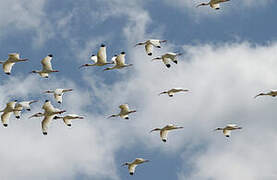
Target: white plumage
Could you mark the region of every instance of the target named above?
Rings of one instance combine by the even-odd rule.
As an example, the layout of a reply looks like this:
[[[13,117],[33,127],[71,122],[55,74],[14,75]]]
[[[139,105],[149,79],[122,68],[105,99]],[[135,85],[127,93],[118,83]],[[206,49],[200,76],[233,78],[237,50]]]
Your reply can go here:
[[[51,59],[52,61],[53,56],[54,55],[50,54],[44,58],[41,62],[42,66],[43,67],[41,71],[37,71],[35,70],[30,73],[36,73],[40,75],[41,77],[48,78],[50,73],[56,72],[60,72],[59,71],[55,70],[52,69]]]
[[[21,113],[24,109],[28,111],[31,111],[31,109],[30,105],[39,101],[33,100],[31,101],[22,101],[18,103],[16,103],[15,108],[17,111],[14,111],[14,115],[17,116],[15,117],[19,119],[21,114]]]
[[[207,3],[202,3],[198,5],[197,6],[197,7],[210,5],[210,7],[216,10],[219,10],[220,8],[220,3],[226,2],[231,0],[211,0]]]
[[[12,53],[8,55],[9,57],[6,61],[2,62],[4,61],[0,61],[0,64],[3,64],[3,71],[8,75],[12,74],[11,73],[12,68],[15,63],[19,62],[23,62],[29,60],[27,59],[20,59],[20,57],[19,53]]]
[[[180,92],[187,92],[190,90],[179,88],[172,88],[174,89],[169,89],[171,90],[161,92],[159,95],[166,94],[168,94],[169,97],[173,97],[174,94]]]
[[[227,125],[223,128],[217,128],[213,131],[222,130],[223,132],[223,133],[226,137],[230,137],[231,135],[231,131],[235,130],[242,129],[242,127],[240,127],[235,124],[229,124]]]
[[[166,40],[150,39],[144,42],[137,43],[135,46],[141,45],[145,45],[145,49],[146,53],[150,56],[153,54],[153,47],[160,48],[161,48],[161,43],[167,42],[166,41]]]
[[[47,93],[53,93],[55,100],[60,104],[61,104],[63,100],[62,99],[64,93],[69,92],[74,90],[72,89],[65,89],[60,88],[53,90],[48,90],[44,92]]]
[[[12,101],[6,104],[6,106],[4,110],[0,111],[1,112],[3,112],[1,116],[1,120],[4,127],[7,127],[8,125],[11,114],[13,114],[14,111],[16,111],[15,107],[17,100],[13,100],[15,101]]]
[[[130,175],[134,175],[135,170],[138,165],[146,162],[149,162],[149,160],[146,160],[142,158],[137,158],[132,162],[127,162],[122,165],[123,166],[128,166],[128,170]]]
[[[37,113],[29,117],[29,118],[36,117],[44,117],[44,119],[43,119],[41,124],[42,130],[43,135],[47,135],[48,133],[48,128],[50,124],[55,116],[55,115],[65,113],[63,112],[67,112],[65,110],[61,110],[57,108],[54,108],[54,107],[49,100],[46,100],[43,106],[42,107],[43,111],[44,109],[44,113]]]
[[[121,109],[121,110],[119,114],[112,115],[107,118],[116,117],[118,117],[119,116],[124,119],[129,119],[129,116],[127,116],[131,113],[133,113],[137,111],[135,110],[130,110],[128,104],[123,104],[118,107]]]
[[[114,60],[115,61],[115,65],[112,67],[105,68],[104,71],[116,69],[121,69],[127,67],[132,66],[132,64],[126,64],[125,61],[125,54],[126,56],[125,52],[121,52]]]
[[[113,64],[113,62],[107,62],[107,58],[106,47],[104,44],[102,44],[97,53],[97,55],[94,54],[89,58],[95,63],[91,64],[85,64],[79,67],[82,68],[80,67],[95,66],[103,66],[109,64]]]
[[[170,62],[171,61],[175,63],[176,65],[178,62],[178,61],[177,57],[183,54],[181,53],[177,53],[169,52],[167,53],[166,53],[159,57],[153,58],[152,61],[157,60],[162,60],[162,62],[167,66],[165,67],[169,68],[171,67]]]
[[[184,127],[173,125],[174,124],[169,124],[167,125],[162,128],[156,128],[150,131],[151,132],[156,131],[160,131],[160,136],[163,142],[166,142],[167,140],[167,136],[169,131],[177,129],[181,129]]]

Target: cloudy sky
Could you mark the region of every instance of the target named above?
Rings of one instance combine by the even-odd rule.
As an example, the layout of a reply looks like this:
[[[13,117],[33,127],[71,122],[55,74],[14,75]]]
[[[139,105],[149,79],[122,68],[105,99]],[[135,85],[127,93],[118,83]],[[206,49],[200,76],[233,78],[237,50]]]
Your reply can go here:
[[[208,7],[194,8],[202,0],[130,0],[70,0],[66,1],[44,0],[0,0],[0,60],[6,60],[9,53],[18,52],[22,58],[28,58],[29,62],[16,64],[12,71],[12,76],[8,76],[2,72],[0,76],[0,109],[4,108],[6,103],[13,99],[24,100],[40,100],[33,107],[31,112],[24,112],[20,121],[11,116],[9,128],[0,127],[0,137],[2,144],[0,151],[1,179],[15,180],[19,179],[44,180],[48,179],[107,180],[133,179],[216,180],[276,180],[277,142],[276,99],[268,97],[252,98],[258,93],[277,88],[277,60],[276,1],[270,0],[257,1],[253,0],[232,0],[222,5],[220,11],[214,11]],[[66,127],[62,121],[53,121],[46,137],[42,135],[40,126],[41,118],[27,119],[31,114],[41,111],[41,107],[45,99],[51,99],[53,106],[87,117],[83,120],[75,120],[71,128]],[[90,62],[89,56],[97,51],[102,42],[106,45],[109,60],[115,53],[126,51],[126,61],[134,66],[118,71],[102,72],[102,68],[92,67],[79,70],[79,65]],[[134,44],[151,38],[169,40],[161,49],[155,49],[153,57],[169,51],[177,51],[185,53],[179,59],[179,63],[168,69],[160,62],[151,62],[151,57],[146,55],[143,47],[134,48]],[[53,54],[53,68],[61,71],[51,75],[49,79],[43,79],[28,72],[41,68],[40,61],[49,53]],[[152,128],[162,127],[169,123],[173,123],[184,127],[184,129],[169,133],[168,142],[164,143],[160,140],[158,133],[148,134]],[[128,103],[131,109],[136,109],[137,113],[131,115],[129,121],[118,119],[107,119],[106,117],[119,111],[118,105]],[[43,91],[58,88],[74,88],[73,92],[65,94],[63,105],[58,105],[50,95],[42,94]],[[123,162],[135,160],[136,156],[151,160],[150,162],[137,167],[135,175],[131,178],[126,167],[120,167]],[[229,123],[234,123],[243,126],[243,130],[234,132],[230,138],[225,138],[221,132],[212,132],[214,128],[223,126]],[[176,95],[172,98],[157,94],[174,87],[181,87],[189,89],[189,93]]]

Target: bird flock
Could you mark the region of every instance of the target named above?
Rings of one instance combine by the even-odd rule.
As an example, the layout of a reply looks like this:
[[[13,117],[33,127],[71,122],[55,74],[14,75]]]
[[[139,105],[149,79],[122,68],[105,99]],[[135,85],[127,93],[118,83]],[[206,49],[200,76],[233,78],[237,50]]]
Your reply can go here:
[[[50,100],[46,99],[42,107],[43,112],[36,113],[28,118],[38,118],[43,117],[41,124],[42,135],[47,135],[49,126],[53,120],[57,120],[62,119],[65,125],[71,127],[72,125],[72,120],[79,119],[83,119],[86,117],[75,114],[69,114],[62,116],[66,111],[56,108],[52,105]],[[105,44],[101,44],[97,54],[93,54],[89,57],[92,63],[83,64],[78,68],[82,68],[92,66],[96,66],[103,67],[101,66],[112,65],[102,70],[105,71],[126,68],[131,66],[134,64],[126,64],[125,59],[126,53],[123,51],[117,55],[116,53],[111,59],[109,63],[107,60],[107,53]],[[31,105],[38,102],[37,100],[22,101],[12,100],[6,104],[6,107],[1,111],[1,120],[4,127],[8,127],[10,117],[13,113],[16,119],[21,119],[21,113],[25,111],[31,111]],[[52,61],[54,55],[50,54],[41,60],[42,70],[34,70],[29,73],[39,74],[42,78],[48,78],[51,73],[58,72],[60,71],[52,69]],[[0,61],[2,65],[3,70],[7,75],[11,75],[12,67],[18,62],[25,62],[29,59],[21,59],[19,53],[10,53],[6,61]],[[153,54],[154,48],[160,49],[167,40],[151,39],[137,43],[134,47],[143,45],[148,56],[152,56]],[[168,52],[152,59],[152,61],[162,61],[167,68],[171,68],[171,61],[176,65],[178,64],[178,57],[184,53],[176,52]],[[150,133],[157,131],[159,131],[161,140],[163,143],[167,142],[169,131],[180,129],[184,129],[184,127],[172,124],[168,124],[163,127],[155,128],[150,131]],[[108,118],[112,118],[119,117],[126,120],[129,120],[129,115],[136,112],[136,110],[130,110],[129,105],[127,104],[119,105],[120,112],[109,116]],[[72,92],[74,89],[65,89],[60,88],[52,90],[47,90],[43,93],[53,94],[55,101],[61,105],[63,102],[63,97],[64,93]],[[126,162],[121,166],[128,166],[129,175],[133,175],[137,166],[142,163],[149,162],[149,160],[141,158],[137,158],[131,162]],[[231,137],[231,131],[241,129],[243,128],[235,124],[228,124],[224,127],[217,128],[213,131],[222,131],[225,137]],[[211,0],[207,3],[202,3],[196,6],[197,7],[210,5],[209,6],[217,11],[220,7],[220,3],[226,2],[230,0]],[[173,97],[175,93],[189,92],[189,89],[177,88],[176,87],[171,89],[163,91],[157,95],[167,94],[169,97]],[[254,98],[261,96],[270,96],[274,97],[277,96],[277,90],[271,90],[270,92],[257,94]]]

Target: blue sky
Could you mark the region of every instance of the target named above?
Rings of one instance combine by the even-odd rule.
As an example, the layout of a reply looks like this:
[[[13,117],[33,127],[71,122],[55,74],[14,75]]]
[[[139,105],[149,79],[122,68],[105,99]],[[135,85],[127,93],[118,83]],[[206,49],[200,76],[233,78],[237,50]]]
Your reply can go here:
[[[128,2],[121,0],[102,1],[94,0],[58,2],[53,0],[14,0],[1,2],[0,13],[0,22],[1,60],[7,59],[9,53],[19,52],[21,57],[30,59],[28,63],[15,64],[10,77],[3,73],[0,77],[1,110],[9,100],[16,98],[20,100],[39,99],[40,103],[29,114],[39,112],[43,101],[51,96],[41,94],[44,90],[59,88],[74,88],[73,92],[64,96],[64,105],[52,104],[69,112],[86,115],[85,121],[76,121],[70,129],[60,122],[53,122],[48,137],[41,136],[39,119],[29,120],[27,111],[21,121],[11,118],[11,125],[8,129],[0,128],[0,135],[8,146],[0,150],[4,173],[0,175],[1,179],[79,179],[172,179],[181,180],[186,179],[215,180],[224,178],[230,180],[240,179],[249,180],[263,179],[270,180],[276,179],[277,171],[270,167],[277,158],[275,154],[277,134],[274,129],[276,113],[274,109],[275,102],[270,98],[262,98],[254,102],[252,98],[256,93],[276,88],[276,30],[275,22],[277,3],[271,0],[260,2],[252,0],[231,1],[223,4],[218,12],[206,7],[194,8],[200,1],[179,0],[165,1],[149,0],[143,1],[135,0]],[[78,70],[81,64],[88,63],[90,54],[97,52],[102,43],[106,44],[108,59],[122,51],[127,52],[126,61],[135,65],[121,71],[102,72],[102,68],[94,67]],[[150,62],[151,58],[146,55],[143,47],[133,47],[135,43],[146,40],[149,38],[165,39],[169,41],[160,49],[154,49],[154,57],[168,51],[178,51],[186,53],[178,59],[180,63],[167,70],[161,62]],[[54,55],[52,63],[54,69],[61,70],[47,79],[43,79],[28,72],[41,69],[40,60],[50,53]],[[164,144],[160,140],[158,133],[148,134],[150,129],[168,124],[175,123],[186,128],[170,133],[168,142]],[[220,133],[211,132],[213,128],[227,123],[237,123],[247,128],[237,132],[228,140]],[[128,103],[131,109],[139,110],[136,114],[132,115],[130,121],[123,121],[119,119],[105,119],[111,114],[119,111],[118,104]],[[132,160],[137,157],[142,157],[152,161],[138,167],[134,176],[130,177],[126,168],[120,167],[123,162]],[[176,95],[172,100],[166,96],[157,96],[157,93],[177,86],[190,89],[192,93]],[[259,134],[255,133],[261,129],[264,133]]]

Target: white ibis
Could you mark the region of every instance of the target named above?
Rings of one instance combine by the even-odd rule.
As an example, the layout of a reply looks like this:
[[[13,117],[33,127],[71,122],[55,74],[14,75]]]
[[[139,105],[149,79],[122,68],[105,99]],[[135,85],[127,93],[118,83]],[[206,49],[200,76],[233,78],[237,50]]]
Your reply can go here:
[[[196,6],[198,7],[203,6],[207,6],[208,5],[212,8],[216,10],[219,10],[220,8],[220,3],[226,2],[231,0],[211,0],[207,3],[202,3]]]
[[[67,89],[57,88],[59,89],[52,90],[48,90],[43,93],[53,93],[54,95],[55,100],[60,104],[62,103],[62,97],[64,93],[69,92],[74,90],[72,89]]]
[[[168,131],[174,130],[177,129],[181,129],[184,127],[173,125],[174,124],[169,124],[167,125],[162,128],[156,128],[150,131],[150,133],[154,131],[160,131],[160,136],[163,142],[166,142],[167,140]]]
[[[150,39],[144,42],[137,43],[135,46],[141,45],[145,45],[145,49],[147,54],[150,56],[153,54],[153,47],[160,48],[161,48],[161,43],[167,42],[166,40]]]
[[[229,124],[227,125],[223,128],[217,128],[213,131],[222,130],[223,132],[223,133],[226,137],[230,137],[231,135],[231,131],[234,130],[242,129],[242,127],[240,127],[235,124]]]
[[[124,119],[129,119],[129,116],[127,116],[131,113],[133,113],[137,111],[135,110],[130,110],[128,104],[123,104],[118,107],[121,109],[121,110],[119,114],[112,115],[107,118],[116,117],[118,117],[119,116]]]
[[[60,72],[56,70],[51,69],[53,68],[52,67],[51,61],[53,57],[53,55],[51,54],[47,55],[41,62],[41,63],[43,67],[41,71],[37,71],[35,70],[30,73],[36,73],[40,75],[41,77],[48,78],[50,73],[56,72]]]
[[[3,113],[1,116],[1,120],[3,124],[4,127],[7,127],[8,125],[9,120],[12,113],[18,110],[15,109],[15,107],[17,100],[13,100],[13,101],[7,103],[5,109],[1,111],[0,112],[4,112]]]
[[[103,44],[102,44],[96,56],[94,53],[90,58],[94,63],[92,64],[85,64],[81,66],[80,67],[80,68],[90,66],[103,66],[109,64],[113,64],[113,62],[107,62],[106,46]]]
[[[176,65],[178,62],[177,57],[183,54],[181,53],[167,52],[169,53],[166,53],[159,57],[153,58],[152,61],[158,60],[162,60],[162,62],[167,66],[165,67],[169,68],[171,67],[170,62],[170,60],[174,62]]]
[[[187,92],[190,90],[179,88],[175,88],[171,89],[167,91],[162,92],[158,95],[167,94],[168,94],[169,97],[173,97],[174,94],[180,92]]]
[[[83,119],[85,118],[76,114],[69,114],[67,115],[62,117],[58,116],[55,116],[54,119],[63,119],[63,120],[66,125],[70,127],[71,125],[72,127],[72,123],[71,120],[79,119]]]
[[[121,69],[127,67],[132,66],[132,64],[126,64],[125,61],[125,54],[126,56],[125,52],[121,52],[117,57],[116,55],[115,61],[115,65],[112,67],[105,68],[104,71],[116,69]]]
[[[42,122],[42,129],[43,135],[47,135],[48,133],[48,127],[51,122],[53,119],[57,114],[61,114],[67,111],[63,110],[60,110],[56,108],[55,109],[49,100],[46,100],[43,106],[42,105],[42,109],[44,109],[44,113],[37,113],[29,117],[29,118],[36,117],[43,117],[44,115],[44,118]]]
[[[127,162],[122,165],[123,166],[128,166],[128,170],[130,175],[134,175],[135,170],[138,165],[146,162],[149,162],[149,160],[146,160],[142,158],[137,158],[132,162]]]
[[[8,55],[10,57],[5,61],[4,62],[2,61],[1,60],[0,64],[3,64],[3,69],[6,74],[9,75],[11,74],[11,71],[14,64],[18,62],[23,62],[29,60],[27,59],[20,59],[19,53],[12,53]]]
[[[31,109],[30,105],[39,101],[33,100],[31,101],[24,101],[17,103],[16,102],[15,109],[18,111],[14,111],[14,115],[15,115],[17,119],[19,119],[22,111],[24,109],[28,111],[31,111]]]
[[[265,93],[261,93],[255,96],[254,98],[256,98],[260,96],[267,96],[276,97],[277,95],[277,90],[270,90],[269,92]]]

